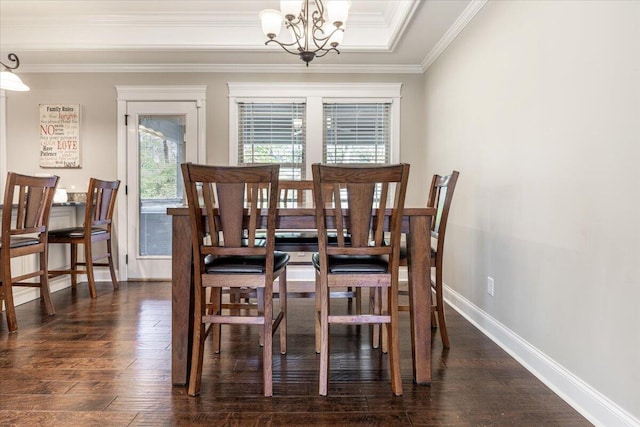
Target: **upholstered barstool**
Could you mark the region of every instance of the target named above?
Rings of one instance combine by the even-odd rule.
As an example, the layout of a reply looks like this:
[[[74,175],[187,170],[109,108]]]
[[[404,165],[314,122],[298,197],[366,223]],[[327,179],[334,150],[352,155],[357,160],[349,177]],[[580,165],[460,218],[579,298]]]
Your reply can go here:
[[[430,235],[431,239],[430,270],[434,269],[434,275],[431,281],[431,287],[433,294],[433,298],[431,306],[432,328],[439,328],[443,347],[450,348],[450,342],[446,325],[444,301],[443,296],[443,267],[445,239],[449,215],[454,193],[460,172],[454,170],[450,175],[433,175],[428,196],[427,207],[435,208],[437,212],[431,223]],[[381,346],[386,353],[387,348],[386,335],[374,332],[373,343],[376,347],[382,339]],[[400,252],[400,266],[407,266],[407,248],[403,242]],[[409,311],[409,304],[399,304],[399,311]],[[400,295],[408,296],[408,291],[400,291]],[[372,305],[377,304],[375,296],[371,300]]]
[[[111,243],[112,237],[112,220],[120,181],[106,181],[91,177],[87,194],[84,221],[84,225],[80,227],[73,227],[53,230],[49,230],[49,244],[70,244],[70,269],[50,270],[50,277],[70,274],[73,288],[77,285],[77,275],[86,273],[91,298],[97,298],[94,268],[99,267],[105,267],[109,269],[111,279],[114,289],[119,288],[115,273]],[[84,261],[78,261],[78,245],[84,245]],[[105,242],[105,250],[98,252],[96,242]],[[106,258],[106,262],[96,262]]]
[[[192,239],[194,278],[194,318],[192,363],[188,393],[193,396],[199,394],[202,377],[204,346],[208,328],[213,331],[214,347],[220,348],[220,324],[240,324],[259,325],[262,344],[264,396],[272,396],[272,333],[280,328],[280,353],[286,353],[286,311],[287,301],[286,268],[290,256],[286,253],[275,251],[275,234],[278,200],[278,165],[232,167],[188,164],[182,164],[182,169],[189,207]],[[253,310],[242,310],[242,313],[225,312],[222,297],[222,290],[237,291],[243,295],[255,292],[257,303]],[[273,283],[279,278],[279,313],[274,316],[273,297]],[[266,235],[263,243],[256,239],[256,229],[264,229],[266,225]],[[260,201],[260,187],[266,188],[266,203]],[[266,210],[266,224],[262,220]],[[211,295],[208,299],[206,294],[208,288]],[[239,308],[248,308],[245,302]]]
[[[388,165],[329,165],[313,164],[312,168],[314,181],[314,191],[319,250],[312,258],[316,273],[316,320],[320,330],[320,358],[319,393],[324,396],[328,394],[330,324],[386,324],[390,345],[389,354],[391,385],[394,395],[402,395],[398,333],[398,272],[402,218],[409,168],[408,164]],[[350,288],[368,288],[387,295],[387,304],[377,306],[372,312],[358,314],[334,314],[331,309],[331,290]],[[333,234],[337,237],[335,243],[330,243],[328,237]],[[389,215],[389,227],[385,231],[385,218]],[[349,243],[345,237],[349,235]]]
[[[57,176],[45,177],[28,176],[10,172],[7,177],[2,212],[2,234],[0,240],[0,259],[1,263],[0,288],[0,304],[4,301],[9,332],[15,332],[18,328],[14,304],[12,286],[36,287],[40,288],[40,297],[44,302],[48,314],[52,316],[55,312],[51,298],[48,277],[48,229],[50,212],[56,187],[59,179]],[[11,259],[29,255],[36,255],[38,259],[38,268],[34,271],[16,276],[12,274]],[[29,282],[25,280],[39,277],[39,282]]]

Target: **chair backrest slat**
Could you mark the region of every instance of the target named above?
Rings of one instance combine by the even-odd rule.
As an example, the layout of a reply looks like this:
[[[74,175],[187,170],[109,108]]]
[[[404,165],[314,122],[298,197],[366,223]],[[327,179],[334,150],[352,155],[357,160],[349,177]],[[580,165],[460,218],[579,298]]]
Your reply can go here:
[[[351,237],[351,242],[353,247],[364,247],[368,246],[371,239],[371,233],[372,208],[374,199],[375,184],[371,183],[359,184],[355,184],[345,183],[346,187],[349,213],[349,230],[342,230],[343,233],[350,233]]]
[[[250,197],[248,201],[249,219],[247,234],[247,247],[254,247],[255,245],[256,230],[257,224],[258,210],[264,202],[259,201],[258,190],[259,184],[254,184],[248,184],[248,186],[251,190],[249,191]],[[270,189],[268,185],[262,184],[264,191],[268,197]]]
[[[217,245],[219,240],[218,228],[215,219],[216,219],[212,212],[217,205],[214,186],[213,184],[197,182],[192,188],[193,196],[199,205],[205,211],[207,224],[205,228],[209,231],[211,240],[213,245]],[[188,187],[187,192],[189,193],[190,189]]]
[[[41,222],[45,206],[43,202],[46,202],[46,191],[38,191],[32,186],[31,189],[26,196],[27,198],[24,208],[24,224],[25,228],[38,226]]]
[[[245,193],[245,183],[237,182],[239,183],[217,183],[216,188],[217,192],[220,226],[224,236],[224,245],[227,247],[240,247],[242,243],[243,233],[243,220]]]
[[[87,195],[85,215],[85,228],[106,226],[110,230],[115,209],[116,199],[120,183],[120,180],[108,181],[95,178],[91,178],[89,184]]]

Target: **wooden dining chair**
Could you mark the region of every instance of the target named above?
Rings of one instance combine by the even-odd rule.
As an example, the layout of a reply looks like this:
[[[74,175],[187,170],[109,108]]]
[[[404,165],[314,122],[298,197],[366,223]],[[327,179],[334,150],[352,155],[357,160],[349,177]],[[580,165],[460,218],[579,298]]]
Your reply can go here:
[[[436,208],[436,215],[431,222],[431,267],[434,271],[431,282],[432,291],[434,296],[431,307],[432,327],[439,328],[442,342],[444,348],[450,348],[450,342],[446,325],[444,300],[443,299],[443,271],[444,249],[448,219],[455,189],[459,176],[459,172],[455,170],[449,175],[442,175],[434,174],[432,178],[426,207]],[[400,253],[400,266],[408,266],[406,245],[403,241]],[[374,332],[374,347],[377,339],[382,339],[381,346],[385,352],[387,347],[386,338],[383,333],[380,338]],[[403,304],[398,306],[400,311],[409,311],[409,305]],[[401,291],[400,295],[407,296],[409,291]]]
[[[440,330],[441,339],[445,348],[450,348],[450,343],[447,331],[445,316],[445,310],[443,296],[443,271],[444,249],[446,232],[449,214],[457,181],[459,176],[459,172],[454,170],[450,175],[443,176],[437,174],[433,176],[430,188],[427,207],[435,207],[437,210],[436,217],[432,220],[431,227],[432,247],[431,258],[431,266],[435,271],[435,279],[430,281],[435,297],[435,301],[432,305],[432,325],[436,325]],[[405,245],[401,251],[401,265],[407,265],[407,251]],[[408,306],[405,305],[400,308],[404,311],[409,311]],[[437,317],[437,324],[434,319]],[[435,248],[433,243],[435,239]]]
[[[313,180],[279,180],[279,206],[284,208],[291,207],[311,207],[315,205],[313,194]],[[277,230],[275,237],[276,247],[280,250],[293,253],[313,253],[318,251],[318,235],[317,230]],[[361,314],[361,290],[349,288],[343,291],[334,291],[330,294],[332,298],[347,298],[349,311],[354,310],[354,301],[356,314]],[[290,294],[296,296],[313,296],[313,293],[303,291]],[[328,240],[330,244],[336,242],[336,237],[335,232],[329,234]],[[289,264],[304,264],[309,262],[307,257],[303,262],[291,260]],[[316,352],[320,353],[319,338],[316,336]],[[346,237],[346,244],[350,243],[348,234]],[[331,197],[330,192],[325,192],[326,197]]]
[[[94,268],[99,267],[105,267],[109,269],[111,279],[114,289],[118,289],[118,282],[115,274],[111,242],[112,238],[112,221],[120,180],[106,181],[91,177],[87,193],[84,220],[83,226],[49,230],[49,244],[70,244],[70,269],[49,270],[50,277],[55,277],[63,275],[71,275],[71,283],[73,287],[77,287],[77,277],[81,274],[86,274],[91,298],[97,298]],[[84,246],[84,261],[79,260],[78,244]],[[104,251],[97,251],[97,242],[106,242]]]
[[[319,395],[327,395],[328,389],[330,353],[329,348],[330,324],[386,324],[390,344],[389,357],[392,393],[402,395],[398,333],[398,271],[402,218],[409,168],[409,164],[387,165],[328,165],[312,164],[319,244],[319,252],[314,254],[312,259],[316,272],[316,325],[319,329],[320,351]],[[387,304],[365,314],[334,314],[331,309],[330,290],[347,287],[380,289],[387,294]],[[390,213],[389,224],[387,234],[384,227],[387,209]],[[335,243],[328,242],[330,233],[335,233],[336,239]],[[331,198],[332,203],[324,203]],[[344,238],[349,235],[349,242]]]
[[[49,315],[54,315],[55,311],[52,303],[48,278],[48,236],[47,231],[53,198],[59,177],[55,176],[47,177],[28,176],[10,172],[7,177],[2,212],[2,234],[0,238],[0,260],[2,269],[0,279],[0,306],[4,299],[8,328],[10,332],[15,332],[18,328],[13,297],[12,286],[36,287],[40,288],[40,294]],[[11,259],[29,255],[38,255],[38,268],[34,271],[14,276],[12,272]],[[39,278],[38,282],[26,281],[35,277]]]
[[[313,180],[279,180],[279,199],[281,206],[285,207],[290,206],[296,206],[300,207],[313,202]]]
[[[286,271],[289,255],[275,250],[274,238],[277,218],[279,165],[231,167],[198,165],[187,163],[182,166],[191,223],[194,277],[194,317],[192,361],[188,395],[195,396],[200,392],[203,364],[204,342],[209,331],[214,330],[214,347],[220,343],[220,324],[248,324],[259,325],[262,344],[264,396],[272,396],[272,334],[280,327],[280,353],[286,354],[286,312],[287,300]],[[223,311],[222,289],[256,290],[257,310],[244,310],[247,304],[243,303],[241,313]],[[256,229],[265,228],[261,222],[262,204],[259,200],[258,187],[267,185],[267,199],[266,244],[256,244]],[[273,283],[279,278],[279,311],[274,320],[273,295]],[[213,296],[208,299],[206,293],[208,287]],[[212,303],[207,308],[207,299]]]
[[[288,207],[305,206],[305,205],[312,206],[313,200],[313,181],[309,180],[279,180],[279,206],[284,208]],[[275,242],[279,250],[290,252],[313,252],[317,251],[318,242],[316,230],[277,230],[275,236]]]

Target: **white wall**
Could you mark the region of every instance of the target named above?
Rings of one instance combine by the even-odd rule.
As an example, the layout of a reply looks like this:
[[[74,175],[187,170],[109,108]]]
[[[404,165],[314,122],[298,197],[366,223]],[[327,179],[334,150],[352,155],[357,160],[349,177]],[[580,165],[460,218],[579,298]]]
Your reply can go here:
[[[426,170],[440,173],[456,169],[461,172],[451,214],[447,245],[445,281],[451,291],[536,349],[585,385],[622,414],[617,422],[639,423],[640,414],[640,166],[640,1],[490,1],[439,59],[425,73]],[[487,275],[495,278],[495,297],[486,294]],[[594,414],[591,421],[604,422]]]

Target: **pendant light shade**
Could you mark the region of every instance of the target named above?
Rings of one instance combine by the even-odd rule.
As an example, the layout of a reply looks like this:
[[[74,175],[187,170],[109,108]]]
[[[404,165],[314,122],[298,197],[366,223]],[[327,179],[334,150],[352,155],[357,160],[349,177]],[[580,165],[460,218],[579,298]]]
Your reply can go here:
[[[10,53],[8,56],[9,61],[16,63],[12,66],[0,62],[0,65],[4,68],[0,73],[0,89],[4,90],[15,91],[28,91],[31,89],[23,83],[19,76],[18,76],[11,71],[18,68],[20,63],[19,59],[16,54]]]

